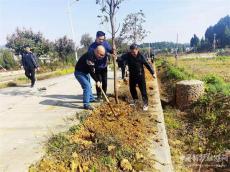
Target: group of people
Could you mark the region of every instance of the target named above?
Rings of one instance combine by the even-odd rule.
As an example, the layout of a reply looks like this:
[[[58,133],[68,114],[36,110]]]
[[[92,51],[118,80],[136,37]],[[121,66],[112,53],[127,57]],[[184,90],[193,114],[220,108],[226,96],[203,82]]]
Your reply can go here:
[[[96,40],[89,47],[87,52],[80,57],[75,66],[75,71],[74,73],[75,77],[80,84],[83,90],[83,108],[89,110],[93,110],[93,108],[90,104],[90,102],[102,101],[102,89],[106,95],[107,89],[107,80],[108,72],[109,54],[113,56],[113,50],[109,43],[105,40],[105,33],[99,30],[96,34]],[[129,88],[132,98],[131,105],[135,105],[138,99],[136,87],[138,85],[142,96],[143,104],[143,110],[146,111],[148,110],[148,97],[146,89],[146,85],[145,76],[144,65],[155,79],[154,71],[152,67],[149,63],[144,55],[142,55],[137,44],[131,44],[128,52],[123,54],[119,59],[119,63],[123,66],[128,66],[129,74]],[[29,46],[25,46],[25,52],[22,56],[22,64],[25,70],[25,74],[31,81],[31,87],[33,87],[35,83],[35,70],[39,70],[38,64],[34,55],[30,50]],[[95,99],[92,92],[92,88],[90,80],[90,76],[92,77],[96,84],[97,98]],[[124,74],[121,76],[124,77]]]
[[[107,74],[108,69],[107,69],[109,58],[108,54],[111,54],[113,57],[113,50],[109,44],[105,39],[105,33],[101,31],[97,31],[96,38],[95,42],[91,44],[88,50],[85,54],[81,56],[76,64],[75,69],[75,74],[74,72],[76,78],[79,82],[83,90],[83,101],[84,109],[92,110],[94,108],[90,104],[90,102],[99,101],[101,100],[101,88],[106,94],[107,88]],[[144,69],[144,65],[155,79],[154,71],[152,67],[144,56],[140,53],[139,48],[137,44],[131,44],[129,51],[121,56],[120,61],[123,66],[128,66],[129,72],[129,87],[132,98],[131,105],[135,105],[138,99],[138,93],[137,95],[136,85],[138,85],[142,96],[143,104],[143,110],[146,111],[148,110],[148,98],[146,88],[145,74]],[[95,80],[96,84],[97,95],[97,99],[95,99],[92,93],[92,89],[90,81],[90,76]]]

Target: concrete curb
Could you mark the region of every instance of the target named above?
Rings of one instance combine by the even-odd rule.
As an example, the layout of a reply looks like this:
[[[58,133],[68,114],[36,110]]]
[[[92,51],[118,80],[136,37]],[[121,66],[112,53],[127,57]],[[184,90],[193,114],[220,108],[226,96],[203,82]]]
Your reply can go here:
[[[172,172],[174,171],[172,163],[170,149],[166,132],[164,118],[163,111],[160,99],[159,87],[158,86],[157,77],[153,82],[154,93],[153,98],[155,102],[154,105],[154,112],[153,112],[157,117],[157,131],[156,138],[158,139],[158,143],[154,141],[152,146],[151,149],[151,153],[154,154],[155,165],[154,167],[161,172]]]

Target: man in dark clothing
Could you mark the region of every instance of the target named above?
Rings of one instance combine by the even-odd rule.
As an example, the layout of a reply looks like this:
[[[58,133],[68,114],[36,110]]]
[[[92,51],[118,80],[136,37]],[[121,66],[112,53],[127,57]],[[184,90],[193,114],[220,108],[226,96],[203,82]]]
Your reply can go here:
[[[125,66],[123,60],[124,55],[123,55],[119,57],[118,57],[116,61],[117,61],[119,69],[120,68],[121,69],[122,77],[123,81],[125,78]]]
[[[151,63],[154,63],[155,59],[155,54],[153,50],[150,54],[150,57]]]
[[[105,33],[101,31],[98,31],[96,34],[96,38],[95,42],[94,42],[89,46],[88,51],[92,53],[95,49],[97,46],[102,45],[105,49],[105,57],[101,59],[96,59],[95,64],[95,72],[100,82],[102,82],[102,87],[105,93],[107,92],[107,67],[109,59],[108,53],[112,54],[112,49],[110,45],[105,39]],[[99,101],[101,98],[101,90],[100,88],[96,86],[97,93],[97,97]]]
[[[143,104],[143,110],[146,111],[148,110],[148,98],[146,88],[145,74],[143,64],[147,68],[154,78],[155,78],[154,71],[152,67],[147,61],[146,59],[139,51],[137,44],[132,44],[130,47],[130,52],[126,53],[123,57],[124,63],[126,65],[128,65],[129,71],[129,82],[130,92],[132,96],[133,100],[131,104],[134,105],[138,98],[137,92],[136,90],[136,86],[137,84],[139,88],[142,96]]]
[[[39,70],[39,67],[37,62],[36,59],[35,55],[32,53],[29,46],[25,46],[25,53],[22,54],[22,64],[25,71],[25,74],[27,78],[31,80],[31,87],[33,87],[35,83],[35,69],[38,70]]]
[[[96,84],[96,85],[99,89],[101,87],[101,83],[99,79],[95,73],[95,63],[96,59],[100,59],[104,58],[105,54],[105,50],[103,46],[101,45],[100,45],[92,52],[88,52],[81,56],[76,65],[74,74],[76,78],[79,82],[83,90],[83,101],[84,109],[91,110],[93,110],[93,107],[90,106],[90,102],[94,102],[95,100],[93,95],[92,92],[90,80],[90,76],[89,75],[95,80]]]

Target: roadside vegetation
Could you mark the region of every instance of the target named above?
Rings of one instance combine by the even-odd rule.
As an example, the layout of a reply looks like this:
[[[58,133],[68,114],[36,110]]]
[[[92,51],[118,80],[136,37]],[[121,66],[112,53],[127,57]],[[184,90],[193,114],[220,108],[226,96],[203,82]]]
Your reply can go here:
[[[230,79],[229,72],[230,56],[218,56],[213,58],[186,58],[178,60],[177,67],[173,59],[174,58],[160,58],[157,62],[158,76],[160,79],[161,97],[164,110],[165,120],[173,159],[176,171],[197,171],[211,168],[215,169],[228,167],[230,163],[226,160],[227,152],[230,148],[230,126],[230,85],[229,81]],[[181,80],[189,80],[192,79],[198,79],[204,81],[205,85],[205,94],[195,103],[188,109],[183,112],[179,111],[175,106],[175,83]],[[210,158],[218,155],[223,157],[219,162],[210,160]],[[203,160],[192,159],[192,155],[198,157],[203,155]],[[186,158],[190,160],[186,162]]]
[[[74,67],[70,66],[71,67],[66,67],[66,69],[61,68],[54,71],[48,72],[46,69],[46,72],[38,72],[40,73],[36,76],[37,80],[43,80],[51,78],[65,75],[70,74],[72,74],[74,71]],[[30,81],[24,76],[22,76],[17,78],[12,81],[0,83],[0,90],[1,88],[12,87],[16,87],[22,84],[30,83]]]

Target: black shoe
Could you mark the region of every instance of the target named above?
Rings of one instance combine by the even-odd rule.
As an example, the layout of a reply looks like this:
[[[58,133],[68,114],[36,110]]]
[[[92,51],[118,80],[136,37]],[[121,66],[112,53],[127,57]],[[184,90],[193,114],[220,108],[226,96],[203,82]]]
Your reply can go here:
[[[87,110],[94,110],[94,108],[92,106],[88,105],[89,106],[84,106],[84,109]]]
[[[97,97],[96,100],[98,102],[102,102],[103,101],[102,97]]]

